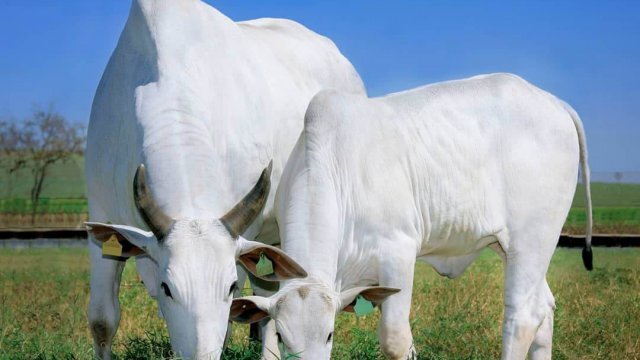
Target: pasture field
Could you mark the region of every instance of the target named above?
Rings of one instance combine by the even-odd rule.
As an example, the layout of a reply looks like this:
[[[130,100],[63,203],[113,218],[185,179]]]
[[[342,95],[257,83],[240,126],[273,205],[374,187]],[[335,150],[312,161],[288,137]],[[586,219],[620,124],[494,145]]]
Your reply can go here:
[[[615,207],[595,207],[593,210],[593,217],[594,221],[593,232],[597,234],[640,234],[640,207],[635,208]],[[576,234],[584,234],[586,226],[586,212],[584,208],[571,208],[563,229],[563,233]]]
[[[89,260],[86,249],[50,249],[4,250],[0,251],[0,359],[92,359],[92,351],[86,316],[88,297]],[[554,359],[640,359],[640,249],[595,248],[594,253],[595,270],[589,273],[583,268],[579,250],[557,249],[551,264],[548,279],[556,299],[554,346]],[[503,309],[503,265],[498,256],[487,250],[459,279],[451,280],[438,276],[428,265],[417,265],[411,320],[419,359],[494,359],[499,357],[501,324]],[[125,270],[121,290],[122,318],[114,349],[118,359],[160,359],[170,357],[170,349],[164,324],[157,316],[157,307],[137,278],[134,264],[130,261]],[[382,359],[378,346],[375,328],[379,312],[357,320],[352,314],[343,314],[338,317],[334,346],[334,359]],[[224,359],[257,359],[259,346],[247,341],[247,326],[235,326],[230,348],[226,351]]]
[[[69,221],[57,224],[55,219],[46,215],[55,214],[86,214],[87,208],[84,179],[84,158],[76,155],[70,161],[54,165],[51,169],[51,173],[45,183],[43,193],[37,208],[38,217],[35,222],[35,226],[52,227],[78,227],[84,217],[74,217]],[[591,184],[594,207],[594,233],[640,233],[640,184],[612,183],[601,183],[595,182]],[[24,227],[31,224],[29,216],[23,218],[21,215],[31,215],[32,205],[29,197],[31,174],[29,169],[23,169],[10,175],[5,169],[0,169],[0,224],[4,224],[8,227]],[[580,183],[574,197],[573,205],[564,228],[564,233],[577,234],[584,234],[586,215],[584,209],[584,188]]]
[[[591,188],[592,200],[594,207],[601,208],[611,207],[624,208],[640,208],[640,184],[618,183],[613,183],[591,182]],[[575,194],[572,207],[576,208],[580,208],[584,207],[584,185],[578,184]]]
[[[79,214],[88,212],[87,198],[40,198],[38,202],[37,213],[40,214],[60,213],[71,214]],[[3,212],[15,214],[30,214],[33,208],[33,203],[30,199],[18,198],[13,198],[9,199],[0,199],[0,208]]]
[[[50,167],[49,174],[46,178],[41,195],[42,198],[60,199],[58,198],[69,199],[86,198],[85,192],[84,171],[84,157],[80,156],[74,156],[68,161],[54,164]],[[30,193],[33,180],[32,173],[30,168],[24,168],[10,174],[7,167],[0,168],[0,199],[28,199]],[[1,207],[0,211],[5,211]]]

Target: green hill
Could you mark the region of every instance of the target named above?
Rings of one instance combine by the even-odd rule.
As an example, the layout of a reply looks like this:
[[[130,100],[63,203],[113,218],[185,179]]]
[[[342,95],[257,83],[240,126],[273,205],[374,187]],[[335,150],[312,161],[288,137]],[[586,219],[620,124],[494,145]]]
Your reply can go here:
[[[614,183],[595,182],[591,184],[592,196],[594,208],[595,231],[602,233],[640,233],[640,184]],[[57,164],[51,168],[51,173],[45,182],[42,197],[38,207],[38,213],[45,214],[81,214],[87,211],[84,177],[84,157],[76,156],[68,162]],[[23,169],[12,174],[8,173],[7,169],[0,169],[0,212],[7,214],[29,214],[32,207],[29,200],[32,178],[30,169]],[[584,209],[584,186],[579,184],[575,194],[572,208],[565,225],[565,232],[578,233],[583,233],[586,220],[586,215]]]
[[[80,156],[75,156],[68,161],[63,163],[57,163],[50,167],[50,174],[46,177],[41,198],[86,198],[84,175],[84,158]],[[25,168],[19,170],[13,173],[9,173],[8,168],[0,168],[0,199],[29,199],[33,180],[31,169]]]
[[[596,182],[591,184],[591,189],[593,205],[595,207],[636,207],[640,208],[640,184],[614,183],[600,183]],[[572,207],[584,207],[584,186],[580,183],[577,188]]]

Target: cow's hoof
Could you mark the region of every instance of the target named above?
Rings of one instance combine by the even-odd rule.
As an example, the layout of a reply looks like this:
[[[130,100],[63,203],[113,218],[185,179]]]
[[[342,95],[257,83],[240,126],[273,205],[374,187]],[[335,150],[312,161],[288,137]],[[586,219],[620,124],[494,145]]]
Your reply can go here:
[[[415,346],[416,345],[412,344],[408,354],[406,358],[406,360],[416,360],[418,359],[417,354],[417,350],[416,352]]]

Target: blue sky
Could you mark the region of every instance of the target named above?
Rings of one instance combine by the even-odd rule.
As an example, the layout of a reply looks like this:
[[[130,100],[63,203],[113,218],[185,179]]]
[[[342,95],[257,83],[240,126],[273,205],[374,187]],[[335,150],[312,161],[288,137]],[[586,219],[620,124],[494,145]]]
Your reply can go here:
[[[581,115],[587,131],[592,171],[640,170],[640,1],[599,0],[550,1],[510,1],[338,0],[209,0],[208,2],[236,21],[260,17],[285,17],[298,21],[315,31],[330,37],[353,63],[363,78],[370,94],[376,96],[433,82],[465,77],[487,72],[513,72],[568,101]],[[72,121],[87,122],[95,88],[126,20],[130,4],[130,0],[0,0],[0,117],[22,118],[29,114],[34,104],[54,104],[56,109]]]

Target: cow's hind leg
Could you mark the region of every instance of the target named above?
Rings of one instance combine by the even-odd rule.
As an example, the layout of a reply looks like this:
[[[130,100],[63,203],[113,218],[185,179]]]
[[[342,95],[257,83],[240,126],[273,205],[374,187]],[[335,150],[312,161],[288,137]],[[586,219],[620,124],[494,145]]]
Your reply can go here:
[[[546,293],[546,303],[552,305],[546,309],[549,309],[542,323],[537,331],[529,351],[529,358],[533,360],[547,360],[552,358],[552,339],[553,333],[554,303],[554,299],[550,289],[546,281],[545,281],[544,288],[539,291]]]
[[[397,246],[405,249],[405,254],[400,250],[393,254],[386,255],[380,264],[380,285],[402,289],[399,293],[392,295],[383,302],[381,306],[382,314],[378,328],[381,350],[387,358],[395,360],[411,360],[417,358],[412,336],[409,319],[411,304],[415,259],[415,247],[405,246],[407,247]],[[414,249],[413,254],[409,249]]]
[[[89,246],[91,261],[90,292],[90,298],[88,315],[90,328],[93,338],[96,357],[102,359],[111,359],[111,351],[113,336],[114,338],[120,319],[120,312],[118,296],[121,277],[125,262],[116,260],[103,258],[101,248],[99,244],[91,234],[89,234]]]
[[[516,238],[520,243],[507,251],[505,285],[505,312],[503,326],[503,334],[502,359],[524,359],[528,353],[535,359],[551,359],[551,342],[553,322],[554,300],[545,278],[549,263],[555,247],[557,236],[545,240]]]

